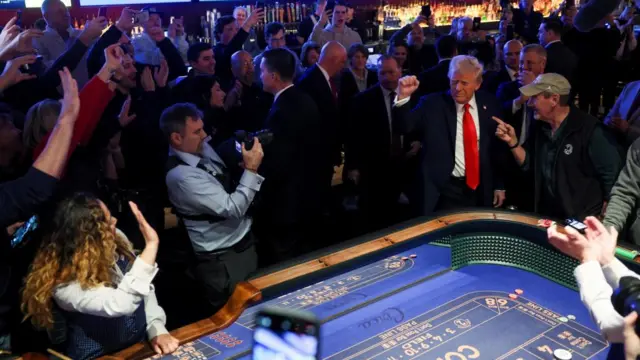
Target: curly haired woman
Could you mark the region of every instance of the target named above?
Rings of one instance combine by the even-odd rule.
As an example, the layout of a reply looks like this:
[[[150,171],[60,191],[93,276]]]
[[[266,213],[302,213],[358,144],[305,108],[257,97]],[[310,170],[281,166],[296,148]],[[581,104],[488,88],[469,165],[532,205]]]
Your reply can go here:
[[[63,351],[73,359],[89,359],[113,352],[143,340],[146,333],[155,351],[160,354],[172,353],[177,347],[179,342],[169,334],[165,327],[166,316],[162,308],[158,305],[153,286],[151,282],[158,270],[155,263],[159,240],[156,232],[146,221],[135,204],[130,202],[130,206],[137,219],[146,244],[141,254],[136,258],[126,237],[116,226],[117,221],[102,202],[90,195],[76,194],[60,203],[53,217],[53,231],[46,236],[35,258],[25,283],[22,302],[23,311],[36,327],[47,329],[54,343],[62,345]]]

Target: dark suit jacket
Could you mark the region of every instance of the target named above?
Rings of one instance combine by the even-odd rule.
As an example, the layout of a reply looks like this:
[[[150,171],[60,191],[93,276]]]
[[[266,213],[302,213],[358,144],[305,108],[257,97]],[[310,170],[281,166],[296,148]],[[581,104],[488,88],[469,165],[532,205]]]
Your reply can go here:
[[[275,225],[287,225],[301,223],[306,217],[316,215],[320,210],[320,201],[318,197],[322,195],[319,168],[323,170],[321,160],[327,156],[323,152],[322,138],[318,135],[321,121],[317,107],[312,98],[295,87],[291,87],[280,94],[273,104],[265,124],[274,134],[273,141],[264,147],[265,156],[259,170],[265,179],[260,193],[261,197],[256,210],[256,220]]]
[[[512,81],[507,70],[503,64],[500,71],[488,71],[483,75],[483,79],[482,90],[491,93],[496,94],[500,86],[505,83]]]
[[[566,45],[559,41],[550,44],[546,46],[547,56],[547,61],[545,69],[545,73],[557,73],[563,76],[573,85],[574,83],[574,75],[577,68],[577,64],[578,60],[576,56]]]
[[[443,92],[449,90],[450,86],[450,82],[448,76],[448,71],[451,60],[449,59],[444,59],[436,65],[421,73],[418,77],[420,83],[418,91],[418,99],[422,96],[437,92]]]
[[[527,107],[526,103],[514,114],[512,113],[513,105],[513,101],[520,96],[520,84],[517,80],[504,83],[498,88],[497,97],[503,108],[504,119],[503,120],[513,126],[519,139],[520,138],[522,129],[522,113]],[[532,134],[533,129],[530,125],[529,134]],[[536,122],[531,118],[530,124]]]
[[[426,214],[433,212],[439,200],[440,190],[449,180],[455,165],[455,146],[457,123],[456,106],[449,92],[429,94],[421,99],[419,105],[412,110],[406,105],[398,107],[398,113],[394,116],[400,116],[405,132],[417,131],[421,136],[420,140],[423,146],[420,156],[421,158],[419,176],[419,182],[422,186],[419,200],[421,213]],[[494,176],[494,170],[500,164],[494,164],[497,159],[502,158],[504,149],[495,135],[496,124],[492,116],[501,117],[501,106],[493,95],[481,92],[476,92],[475,96],[478,109],[480,128],[480,184],[478,189],[480,198],[485,206],[491,206],[493,198],[493,189],[503,189],[502,179],[498,176]]]
[[[515,33],[528,43],[537,43],[537,34],[540,26],[543,20],[543,16],[540,12],[532,11],[529,15],[525,14],[523,10],[519,9],[513,9],[513,21],[515,28]]]
[[[331,168],[333,171],[333,165],[338,165],[341,161],[341,150],[342,146],[340,114],[339,109],[338,102],[334,97],[328,82],[317,64],[304,72],[296,82],[296,87],[307,93],[315,102],[320,115],[323,126],[324,135],[331,145],[331,152],[329,160],[332,164]],[[301,114],[306,114],[306,112],[301,112]]]
[[[342,115],[347,114],[350,108],[353,97],[357,95],[360,91],[357,85],[352,72],[348,69],[344,69],[341,73],[340,78],[339,101],[340,111]],[[377,72],[366,69],[367,73],[367,82],[366,87],[369,88],[378,82]],[[345,119],[346,122],[349,119]]]
[[[436,65],[438,62],[438,58],[435,46],[434,44],[429,44],[425,43],[419,50],[411,46],[408,52],[407,60],[403,66],[409,75],[416,75],[425,70]],[[399,30],[395,32],[389,40],[390,45],[396,42],[404,41],[412,30],[412,25],[408,24]],[[440,36],[436,32],[436,37]]]

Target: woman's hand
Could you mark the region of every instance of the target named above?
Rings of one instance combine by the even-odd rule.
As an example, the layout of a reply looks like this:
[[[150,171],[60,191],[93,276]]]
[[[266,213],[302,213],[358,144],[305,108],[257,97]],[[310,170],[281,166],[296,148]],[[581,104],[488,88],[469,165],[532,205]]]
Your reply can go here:
[[[64,67],[59,73],[63,90],[62,108],[59,117],[59,122],[63,121],[74,124],[77,118],[81,106],[80,101],[78,87],[76,80],[72,76],[68,68]]]
[[[157,354],[169,354],[173,352],[177,349],[179,345],[179,341],[170,334],[162,334],[151,339],[151,343],[152,347]]]
[[[150,226],[146,220],[136,204],[130,201],[129,202],[130,207],[139,225],[139,228],[145,240],[146,246],[158,246],[159,242],[159,238],[156,231]]]

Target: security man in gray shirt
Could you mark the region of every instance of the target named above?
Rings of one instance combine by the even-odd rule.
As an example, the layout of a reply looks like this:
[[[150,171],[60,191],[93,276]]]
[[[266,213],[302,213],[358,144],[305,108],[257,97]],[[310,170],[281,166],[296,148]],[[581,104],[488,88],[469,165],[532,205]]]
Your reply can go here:
[[[242,144],[242,152],[244,171],[238,183],[234,183],[228,167],[207,142],[207,135],[203,128],[202,113],[191,103],[178,103],[166,109],[160,119],[160,126],[170,145],[166,182],[170,200],[187,230],[196,258],[195,271],[197,279],[203,287],[205,295],[216,311],[225,304],[238,282],[245,281],[257,266],[257,257],[251,233],[252,219],[246,214],[264,179],[257,172],[263,158],[263,151],[259,140],[255,138],[253,147],[249,151]]]

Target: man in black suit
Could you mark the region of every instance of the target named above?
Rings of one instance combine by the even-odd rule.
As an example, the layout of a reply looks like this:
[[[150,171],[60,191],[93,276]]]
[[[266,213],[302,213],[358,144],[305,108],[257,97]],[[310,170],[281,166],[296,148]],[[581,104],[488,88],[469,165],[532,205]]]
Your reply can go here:
[[[543,20],[543,14],[534,10],[534,4],[535,0],[519,0],[520,5],[518,9],[513,9],[513,19],[515,34],[516,32],[525,43],[536,43],[536,35],[539,27]]]
[[[503,46],[503,64],[499,72],[495,72],[493,71],[484,73],[483,80],[482,90],[492,93],[496,93],[499,87],[504,83],[515,81],[518,74],[519,59],[520,51],[522,50],[523,46],[521,42],[517,40],[510,40]]]
[[[475,57],[460,55],[452,58],[449,74],[451,86],[450,92],[432,94],[422,98],[420,104],[412,111],[406,103],[413,92],[417,90],[419,83],[415,77],[403,77],[399,82],[397,103],[393,106],[399,107],[398,115],[402,120],[405,132],[420,131],[422,144],[420,172],[421,190],[419,207],[422,214],[429,214],[435,211],[481,206],[501,206],[505,199],[505,194],[499,176],[494,176],[494,170],[500,166],[494,154],[499,154],[499,144],[495,140],[496,125],[492,117],[501,114],[501,108],[494,96],[477,91],[481,85],[483,68]]]
[[[403,144],[409,140],[401,135],[401,129],[393,115],[396,91],[401,73],[401,69],[395,58],[390,55],[383,55],[378,61],[378,75],[380,82],[354,97],[348,118],[347,135],[345,141],[345,166],[348,170],[348,178],[361,188],[360,206],[369,222],[378,229],[402,220],[402,210],[398,202],[401,193],[406,190],[403,173],[406,173],[407,160],[414,158],[420,148],[420,142]]]
[[[274,95],[274,102],[264,125],[273,132],[273,142],[264,147],[265,156],[260,171],[266,179],[262,187],[262,196],[256,206],[254,229],[263,246],[258,250],[268,263],[278,262],[295,256],[313,244],[314,224],[322,210],[321,196],[323,196],[321,182],[322,162],[327,156],[321,130],[321,120],[316,104],[310,96],[293,86],[293,80],[297,59],[289,50],[281,48],[266,51],[261,61],[261,78],[264,90]]]
[[[524,144],[534,131],[535,120],[531,109],[527,107],[528,97],[521,93],[519,89],[523,86],[531,84],[537,77],[545,72],[546,56],[546,50],[540,44],[529,44],[523,48],[520,54],[520,67],[517,80],[505,83],[500,86],[497,93],[498,99],[502,104],[505,121],[514,128],[519,140],[520,145]],[[531,177],[523,171],[513,158],[506,158],[504,168],[504,184],[508,195],[507,204],[517,207],[520,211],[533,211],[533,182]]]
[[[327,192],[330,188],[334,170],[334,166],[340,165],[342,161],[341,156],[342,146],[340,118],[338,98],[338,85],[335,79],[345,67],[347,59],[347,54],[345,48],[339,43],[335,41],[330,41],[323,47],[317,64],[307,70],[297,81],[296,87],[307,93],[315,102],[320,114],[321,120],[323,124],[323,135],[330,144],[331,150],[329,156],[324,163],[326,169],[323,177]]]
[[[574,85],[574,74],[576,70],[578,60],[576,56],[566,45],[562,43],[561,38],[563,30],[563,23],[558,18],[548,18],[543,21],[539,28],[538,36],[541,45],[545,46],[547,53],[547,61],[545,71],[548,73],[556,73],[561,75]]]
[[[450,61],[458,52],[458,45],[455,37],[450,35],[440,36],[436,43],[436,47],[439,60],[438,64],[421,73],[418,78],[420,83],[420,86],[416,94],[412,96],[412,101],[416,102],[422,96],[437,92],[447,91],[450,88],[448,74]]]

